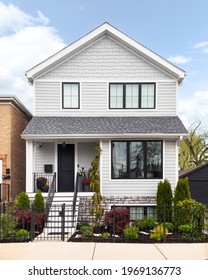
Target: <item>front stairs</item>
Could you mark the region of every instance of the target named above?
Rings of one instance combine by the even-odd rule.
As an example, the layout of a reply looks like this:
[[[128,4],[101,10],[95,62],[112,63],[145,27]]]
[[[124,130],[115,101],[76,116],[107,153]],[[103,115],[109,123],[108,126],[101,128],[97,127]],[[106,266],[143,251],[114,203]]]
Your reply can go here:
[[[79,199],[78,195],[77,197],[74,216],[73,215],[73,193],[55,193],[54,196],[53,200],[49,213],[47,221],[44,227],[43,232],[35,237],[35,241],[48,240],[58,240],[67,241],[76,230],[78,217]]]

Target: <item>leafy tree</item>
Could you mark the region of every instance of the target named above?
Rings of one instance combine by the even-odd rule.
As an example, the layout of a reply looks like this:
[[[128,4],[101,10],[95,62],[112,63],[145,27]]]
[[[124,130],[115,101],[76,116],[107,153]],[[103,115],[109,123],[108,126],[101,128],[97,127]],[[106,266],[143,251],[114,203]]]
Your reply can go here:
[[[189,129],[190,134],[189,135],[186,139],[181,142],[179,149],[179,162],[180,170],[185,170],[194,167],[199,166],[207,162],[208,162],[208,150],[207,137],[207,133],[205,132],[199,132],[201,123],[200,121],[198,124],[193,124]]]

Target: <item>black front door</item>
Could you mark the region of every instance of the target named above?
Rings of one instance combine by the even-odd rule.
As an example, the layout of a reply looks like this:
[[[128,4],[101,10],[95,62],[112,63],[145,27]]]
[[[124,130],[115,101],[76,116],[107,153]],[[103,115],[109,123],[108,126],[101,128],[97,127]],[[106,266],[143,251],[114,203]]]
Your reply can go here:
[[[74,145],[72,144],[64,144],[66,145],[59,144],[58,147],[58,192],[73,192],[74,190]]]

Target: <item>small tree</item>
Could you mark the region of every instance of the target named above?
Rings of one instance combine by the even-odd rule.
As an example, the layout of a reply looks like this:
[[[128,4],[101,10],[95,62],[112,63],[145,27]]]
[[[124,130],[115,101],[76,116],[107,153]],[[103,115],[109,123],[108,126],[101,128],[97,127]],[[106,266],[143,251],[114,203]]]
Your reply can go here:
[[[36,213],[41,213],[45,211],[45,205],[43,196],[41,191],[39,190],[38,189],[35,195],[34,202],[34,209]]]
[[[158,184],[157,194],[156,196],[158,221],[159,223],[164,222],[164,214],[165,214],[166,220],[166,222],[171,222],[172,220],[172,206],[173,198],[171,185],[167,178],[166,180],[165,178],[164,182],[160,181]],[[165,210],[165,213],[164,212]]]
[[[174,204],[176,206],[180,200],[181,201],[188,199],[188,200],[191,199],[191,195],[190,190],[188,178],[186,177],[186,178],[182,179],[184,178],[179,178],[176,186],[174,198]]]
[[[91,191],[95,193],[94,194],[92,197],[92,206],[90,210],[91,215],[95,215],[95,225],[97,225],[102,217],[104,213],[104,209],[101,203],[102,201],[102,197],[100,193],[100,183],[99,166],[99,162],[101,153],[101,149],[99,143],[97,143],[95,149],[95,157],[91,164],[92,168],[90,174],[90,180],[91,178],[90,187]]]
[[[16,204],[15,202],[17,209],[22,210],[29,210],[30,208],[30,201],[29,197],[25,192],[21,192],[18,196],[16,200]]]

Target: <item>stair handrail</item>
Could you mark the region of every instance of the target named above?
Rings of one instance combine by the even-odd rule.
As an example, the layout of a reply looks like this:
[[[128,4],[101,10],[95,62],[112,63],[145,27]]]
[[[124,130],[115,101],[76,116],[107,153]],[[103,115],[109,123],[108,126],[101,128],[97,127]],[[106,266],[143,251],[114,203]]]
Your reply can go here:
[[[52,181],[51,186],[49,189],[48,194],[46,201],[46,217],[45,221],[47,222],[50,210],[53,200],[56,189],[56,173],[54,173]]]
[[[77,200],[77,196],[79,184],[79,180],[80,176],[78,171],[77,174],[76,179],[74,192],[73,197],[73,217],[74,219],[76,204]]]

